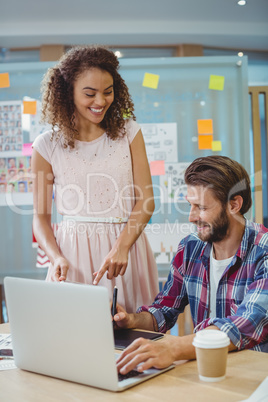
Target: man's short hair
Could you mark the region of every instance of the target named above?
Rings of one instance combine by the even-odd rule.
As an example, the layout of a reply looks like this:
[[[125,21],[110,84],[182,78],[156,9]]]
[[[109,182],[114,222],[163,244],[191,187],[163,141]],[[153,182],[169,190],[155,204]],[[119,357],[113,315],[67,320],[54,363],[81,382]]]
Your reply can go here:
[[[185,181],[186,185],[209,187],[212,191],[217,199],[224,205],[226,205],[228,201],[233,200],[235,196],[240,195],[243,199],[243,203],[240,212],[243,215],[249,210],[252,204],[250,182],[249,175],[242,165],[235,161],[225,156],[218,156],[214,155],[214,156],[201,157],[194,160],[188,167],[185,172]]]

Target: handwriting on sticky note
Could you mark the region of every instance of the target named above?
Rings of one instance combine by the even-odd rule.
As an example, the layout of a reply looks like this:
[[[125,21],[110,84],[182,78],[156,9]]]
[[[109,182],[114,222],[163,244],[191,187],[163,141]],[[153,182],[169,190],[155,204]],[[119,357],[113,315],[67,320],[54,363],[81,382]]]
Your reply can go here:
[[[213,135],[199,135],[198,138],[198,146],[199,150],[212,149],[212,147]]]
[[[150,168],[151,174],[152,176],[156,176],[165,175],[165,162],[162,160],[158,160],[160,161],[151,161],[150,164]]]
[[[198,134],[213,134],[213,123],[212,119],[198,119],[197,122]]]
[[[222,145],[221,141],[212,141],[212,151],[216,152],[218,151],[222,151]]]
[[[31,156],[32,154],[32,143],[27,143],[23,144],[23,147],[22,152],[23,156]]]
[[[153,89],[157,89],[158,88],[159,76],[159,75],[149,73],[145,73],[144,75],[143,84],[141,84],[145,87],[148,87]]]
[[[224,85],[225,77],[223,76],[214,75],[210,75],[209,85],[209,89],[214,90],[216,90],[223,91],[224,87]]]
[[[5,88],[10,87],[10,84],[9,73],[0,73],[0,88]]]
[[[35,115],[37,111],[37,102],[35,101],[23,101],[23,114],[28,114]]]

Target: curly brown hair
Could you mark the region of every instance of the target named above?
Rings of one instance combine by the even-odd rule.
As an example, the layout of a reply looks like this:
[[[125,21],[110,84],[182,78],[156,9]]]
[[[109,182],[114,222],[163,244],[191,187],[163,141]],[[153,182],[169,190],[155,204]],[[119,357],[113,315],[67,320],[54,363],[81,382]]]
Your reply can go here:
[[[136,120],[134,113],[134,105],[125,82],[118,72],[119,66],[118,60],[114,53],[103,46],[95,45],[77,46],[72,48],[62,56],[58,63],[54,67],[49,68],[42,81],[41,89],[42,97],[42,121],[52,125],[52,137],[58,133],[62,133],[65,139],[65,146],[74,147],[74,140],[79,135],[75,127],[74,116],[75,108],[73,94],[74,82],[83,72],[92,68],[97,68],[110,73],[113,78],[114,88],[114,100],[106,113],[101,125],[111,139],[116,139],[120,134],[125,136],[124,119],[126,117]]]

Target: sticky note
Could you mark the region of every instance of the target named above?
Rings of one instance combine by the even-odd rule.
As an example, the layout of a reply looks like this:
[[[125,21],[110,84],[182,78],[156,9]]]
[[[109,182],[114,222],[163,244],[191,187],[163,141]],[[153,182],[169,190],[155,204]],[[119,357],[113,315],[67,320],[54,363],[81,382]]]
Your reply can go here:
[[[37,102],[35,101],[23,101],[23,114],[28,114],[35,115],[37,111]]]
[[[22,154],[24,156],[31,156],[32,154],[32,143],[25,143],[24,145],[23,143]]]
[[[165,175],[165,162],[161,160],[159,162],[159,160],[157,161],[151,161],[150,164],[150,168],[151,174],[152,176],[156,176]]]
[[[3,88],[10,87],[9,73],[1,73],[0,76],[0,88]]]
[[[157,89],[159,80],[159,75],[149,73],[145,73],[144,75],[143,84],[141,84],[145,87],[148,87],[153,89]]]
[[[213,123],[212,119],[198,119],[197,122],[198,134],[213,134]]]
[[[125,110],[125,112],[123,114],[123,118],[126,119],[133,117],[132,116],[130,112],[129,113],[129,109]]]
[[[212,151],[221,151],[222,149],[222,145],[221,141],[212,141]]]
[[[209,89],[222,91],[224,88],[224,84],[225,78],[224,76],[210,75],[209,85]]]
[[[208,149],[212,149],[212,147],[213,135],[199,135],[198,138],[198,149],[203,150]]]

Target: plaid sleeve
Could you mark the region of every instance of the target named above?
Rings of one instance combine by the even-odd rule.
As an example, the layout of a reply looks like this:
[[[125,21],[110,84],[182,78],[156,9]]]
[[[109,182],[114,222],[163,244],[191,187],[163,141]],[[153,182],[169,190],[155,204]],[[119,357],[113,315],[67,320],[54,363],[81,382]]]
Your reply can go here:
[[[225,318],[217,318],[207,319],[200,323],[194,330],[197,331],[205,328],[210,325],[214,325],[227,334],[231,341],[239,350],[252,348],[268,352],[268,256],[266,255],[258,265],[256,272],[256,276],[248,288],[242,303],[237,308],[233,315],[228,316]]]

